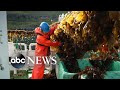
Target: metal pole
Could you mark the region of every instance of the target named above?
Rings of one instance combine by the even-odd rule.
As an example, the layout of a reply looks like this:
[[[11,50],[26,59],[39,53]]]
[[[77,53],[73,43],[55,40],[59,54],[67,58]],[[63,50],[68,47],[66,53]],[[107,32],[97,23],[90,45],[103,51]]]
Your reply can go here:
[[[9,64],[9,60],[8,47],[8,42],[7,27],[7,18],[6,11],[0,11],[0,65],[1,63],[0,67],[1,65],[0,72],[0,79],[10,79],[10,69],[8,68],[10,68]]]

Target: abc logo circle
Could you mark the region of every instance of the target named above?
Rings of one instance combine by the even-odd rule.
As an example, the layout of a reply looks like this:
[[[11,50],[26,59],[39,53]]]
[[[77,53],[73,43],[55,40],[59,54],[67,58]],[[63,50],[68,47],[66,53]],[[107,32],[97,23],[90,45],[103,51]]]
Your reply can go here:
[[[23,67],[25,64],[25,58],[22,54],[18,53],[16,54],[11,58],[10,62],[11,64],[14,68],[18,68],[18,69]]]

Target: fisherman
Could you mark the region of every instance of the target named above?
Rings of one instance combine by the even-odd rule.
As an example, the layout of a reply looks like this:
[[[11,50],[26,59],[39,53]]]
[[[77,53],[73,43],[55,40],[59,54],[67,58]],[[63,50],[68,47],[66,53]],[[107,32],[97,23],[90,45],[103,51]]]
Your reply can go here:
[[[39,27],[35,28],[35,33],[37,34],[36,43],[37,43],[35,49],[35,56],[38,56],[36,57],[41,56],[49,56],[50,54],[50,46],[61,46],[62,44],[60,42],[56,41],[52,42],[50,39],[50,35],[54,34],[54,30],[57,28],[57,24],[50,27],[48,23],[46,22],[42,22]],[[44,75],[44,71],[45,67],[43,60],[42,59],[42,64],[34,64],[34,67],[32,73],[32,78],[30,79],[43,79]]]

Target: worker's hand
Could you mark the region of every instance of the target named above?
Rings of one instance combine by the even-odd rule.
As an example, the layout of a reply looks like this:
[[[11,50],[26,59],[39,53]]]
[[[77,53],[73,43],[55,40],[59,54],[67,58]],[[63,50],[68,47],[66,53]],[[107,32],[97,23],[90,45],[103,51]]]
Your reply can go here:
[[[62,47],[64,45],[63,41],[62,43],[61,41],[59,46]]]
[[[60,42],[58,42],[58,46],[61,46],[63,44]]]
[[[56,29],[58,26],[57,22],[55,25],[52,26]]]

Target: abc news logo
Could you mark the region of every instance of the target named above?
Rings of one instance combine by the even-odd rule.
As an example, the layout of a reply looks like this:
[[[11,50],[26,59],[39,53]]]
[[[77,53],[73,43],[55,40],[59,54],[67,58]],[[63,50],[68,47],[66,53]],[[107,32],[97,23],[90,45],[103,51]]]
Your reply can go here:
[[[25,58],[19,59],[21,58],[15,57],[17,58],[12,58],[11,61],[11,63],[23,63],[24,65],[25,61]]]
[[[48,64],[49,66],[49,64],[56,65],[57,61],[55,58],[57,57],[53,56],[54,57],[43,56],[35,57],[35,60],[34,60],[27,56],[26,59],[22,54],[18,53],[18,54],[11,58],[10,61],[11,65],[15,68],[19,68],[18,69],[23,67],[24,66],[26,65],[24,64],[30,64],[30,62],[33,64],[39,64],[40,65],[44,63],[44,64]]]

